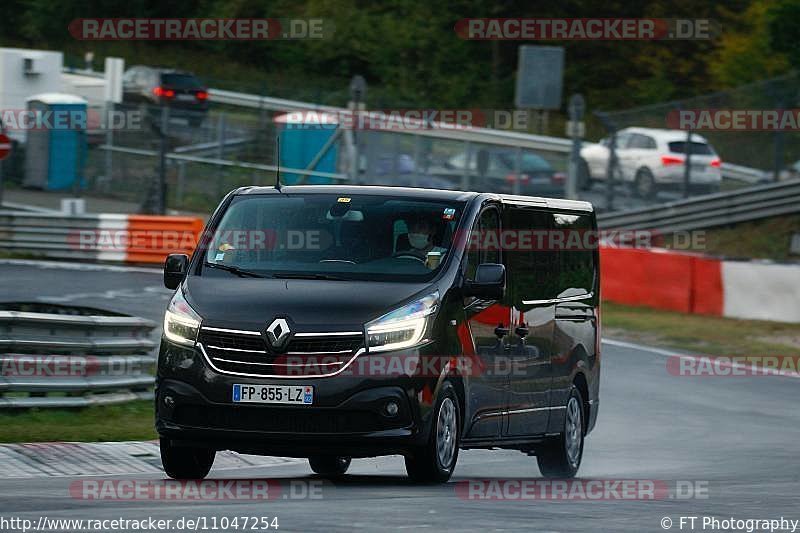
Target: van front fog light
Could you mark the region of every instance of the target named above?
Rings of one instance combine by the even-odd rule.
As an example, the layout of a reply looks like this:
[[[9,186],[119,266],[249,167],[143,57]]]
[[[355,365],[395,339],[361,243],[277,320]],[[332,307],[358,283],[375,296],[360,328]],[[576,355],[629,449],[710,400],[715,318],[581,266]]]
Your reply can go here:
[[[393,401],[391,401],[387,403],[385,407],[385,411],[388,416],[393,417],[397,415],[399,411],[399,407],[397,403]]]

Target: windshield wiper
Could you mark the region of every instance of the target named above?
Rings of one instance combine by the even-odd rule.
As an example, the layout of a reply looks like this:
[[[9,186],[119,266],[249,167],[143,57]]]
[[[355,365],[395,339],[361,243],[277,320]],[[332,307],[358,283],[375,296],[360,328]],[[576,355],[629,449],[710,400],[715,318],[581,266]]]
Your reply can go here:
[[[325,274],[311,273],[277,273],[273,275],[274,278],[283,279],[300,279],[321,280],[348,281],[344,278]]]
[[[242,269],[238,267],[229,265],[207,262],[205,262],[204,265],[205,266],[230,272],[240,277],[266,278],[266,276],[257,273]]]

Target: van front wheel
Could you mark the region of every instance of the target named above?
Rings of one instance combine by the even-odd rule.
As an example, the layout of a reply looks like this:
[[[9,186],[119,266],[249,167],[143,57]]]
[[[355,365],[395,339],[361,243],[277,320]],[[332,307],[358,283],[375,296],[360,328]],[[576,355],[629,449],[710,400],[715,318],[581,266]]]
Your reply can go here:
[[[460,419],[458,401],[452,385],[445,383],[435,405],[433,425],[428,443],[405,458],[406,469],[409,476],[414,482],[433,483],[444,483],[451,477],[457,461],[460,441]]]
[[[346,473],[351,463],[351,458],[343,456],[314,456],[308,458],[311,469],[316,473],[323,476],[332,477],[340,476]]]
[[[584,416],[583,401],[577,388],[573,386],[566,404],[565,419],[563,431],[557,439],[541,448],[537,454],[538,465],[543,476],[550,478],[571,478],[575,476],[580,466],[584,444]]]
[[[214,462],[216,451],[212,449],[193,447],[177,447],[173,446],[170,440],[162,437],[160,440],[160,453],[164,470],[167,475],[171,478],[180,480],[197,479],[202,479],[207,476]]]

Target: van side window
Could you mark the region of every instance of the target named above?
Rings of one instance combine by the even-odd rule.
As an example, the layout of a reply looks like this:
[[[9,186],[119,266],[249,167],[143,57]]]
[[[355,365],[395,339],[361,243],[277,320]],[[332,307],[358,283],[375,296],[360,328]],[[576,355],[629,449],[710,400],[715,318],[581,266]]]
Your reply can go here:
[[[484,263],[501,263],[501,258],[499,246],[499,233],[500,227],[498,210],[494,208],[489,208],[482,212],[472,231],[473,235],[470,236],[467,243],[468,249],[467,262],[465,274],[468,279],[473,279],[478,265]]]
[[[587,238],[587,232],[593,231],[591,216],[559,213],[554,215],[556,230],[564,234],[564,243],[560,253],[560,279],[559,284],[562,291],[561,296],[572,296],[591,293],[593,290],[595,274],[595,252],[591,247],[596,243],[591,239]]]
[[[510,236],[504,239],[508,267],[511,274],[509,278],[511,284],[510,288],[515,301],[530,300],[547,300],[556,298],[558,294],[558,253],[549,244],[549,237],[552,231],[552,214],[534,209],[518,207],[511,207],[508,211],[506,228]]]

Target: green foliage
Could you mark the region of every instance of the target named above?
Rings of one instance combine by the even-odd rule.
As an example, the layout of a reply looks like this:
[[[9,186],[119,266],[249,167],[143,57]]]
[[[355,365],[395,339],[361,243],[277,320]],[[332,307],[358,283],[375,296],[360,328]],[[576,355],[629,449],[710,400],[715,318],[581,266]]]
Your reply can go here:
[[[787,35],[796,33],[793,23],[787,28],[782,27],[783,23],[777,24],[774,20],[775,14],[766,3],[754,3],[748,7],[740,21],[723,33],[718,47],[714,55],[715,61],[711,62],[710,70],[720,85],[724,87],[731,87],[766,78],[773,77],[786,71],[789,65],[783,49],[775,45],[783,41]]]
[[[369,84],[368,103],[374,107],[512,107],[518,46],[525,43],[509,41],[466,41],[455,35],[454,24],[463,17],[596,17],[712,19],[721,30],[720,37],[710,40],[674,41],[585,41],[528,43],[565,46],[566,52],[565,94],[584,92],[592,109],[621,109],[699,94],[774,75],[800,63],[797,25],[800,0],[729,0],[725,2],[686,0],[633,4],[620,0],[598,3],[585,0],[567,0],[560,3],[514,0],[444,0],[434,3],[418,0],[369,1],[365,0],[176,0],[168,3],[149,0],[84,0],[58,5],[48,0],[9,0],[0,19],[0,38],[7,44],[63,49],[71,56],[81,57],[88,48],[95,52],[98,64],[106,54],[124,57],[129,65],[138,63],[172,65],[196,71],[214,86],[342,105],[347,99],[347,83],[353,74],[364,74]],[[335,28],[332,38],[321,40],[150,42],[77,42],[66,29],[76,18],[125,17],[217,17],[322,18]]]
[[[767,23],[769,32],[768,41],[771,49],[786,55],[788,61],[795,68],[800,67],[800,28],[797,23],[800,18],[800,0],[780,0],[770,6],[766,13]]]

